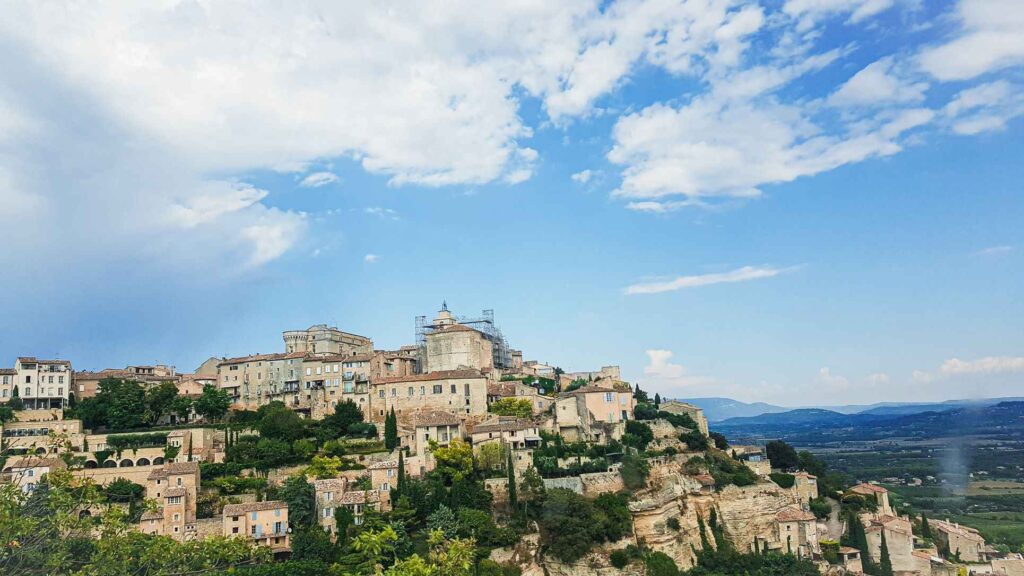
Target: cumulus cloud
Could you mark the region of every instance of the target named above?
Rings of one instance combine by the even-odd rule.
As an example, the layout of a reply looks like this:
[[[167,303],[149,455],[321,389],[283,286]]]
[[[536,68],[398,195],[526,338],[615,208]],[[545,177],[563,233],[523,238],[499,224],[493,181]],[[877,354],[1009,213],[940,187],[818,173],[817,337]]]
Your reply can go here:
[[[986,375],[1006,373],[1024,372],[1024,357],[985,357],[976,360],[966,361],[956,358],[948,359],[940,366],[940,373],[944,375]]]
[[[733,283],[773,277],[787,271],[779,268],[746,266],[728,272],[699,275],[683,276],[664,281],[638,283],[628,286],[625,290],[626,295],[645,294],[652,294],[724,283]]]
[[[680,395],[694,392],[680,389],[682,388],[697,387],[711,385],[716,382],[713,378],[690,375],[684,366],[671,362],[674,354],[671,350],[661,349],[650,349],[645,351],[648,358],[648,363],[643,369],[643,373],[647,381],[653,383],[662,390],[671,388]]]
[[[366,254],[364,257],[364,262],[371,264],[375,263],[380,259],[379,255],[370,253],[371,254]]]
[[[306,176],[301,180],[300,185],[307,188],[316,188],[340,181],[334,173],[325,171],[312,173]]]
[[[843,376],[832,374],[831,370],[827,367],[823,367],[818,372],[816,379],[817,384],[826,387],[829,391],[836,392],[842,391],[849,388],[849,379]]]
[[[879,385],[888,384],[891,380],[890,376],[886,373],[874,373],[868,376],[868,382],[872,384]]]
[[[1019,86],[1015,86],[1003,79],[967,88],[961,91],[944,107],[943,111],[954,132],[963,135],[973,135],[985,132],[1002,130],[1008,121],[1024,113],[1024,94]]]
[[[896,4],[896,0],[787,0],[783,6],[783,12],[800,20],[799,26],[800,30],[807,30],[813,27],[815,23],[827,17],[842,14],[849,15],[849,23],[857,23],[876,15],[890,8]]]
[[[1024,6],[1017,0],[959,0],[955,13],[962,27],[951,41],[924,49],[919,55],[919,61],[922,68],[936,78],[945,81],[970,79],[989,72],[1024,63],[1024,36],[1020,32],[1024,27]]]

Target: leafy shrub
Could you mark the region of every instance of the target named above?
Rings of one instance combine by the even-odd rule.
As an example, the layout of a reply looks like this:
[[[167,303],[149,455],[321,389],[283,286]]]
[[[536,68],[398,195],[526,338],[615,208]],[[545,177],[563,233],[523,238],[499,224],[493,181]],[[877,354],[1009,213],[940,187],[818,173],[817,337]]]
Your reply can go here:
[[[625,550],[614,550],[610,555],[610,559],[612,566],[620,570],[626,567],[630,560],[629,556]]]
[[[666,554],[662,552],[651,552],[645,557],[646,572],[647,576],[679,576],[679,570],[674,560]]]
[[[667,520],[666,524],[669,528],[676,531],[680,530],[681,525],[677,517],[672,517]]]
[[[786,489],[793,487],[795,483],[795,476],[787,473],[771,473],[770,476],[771,480],[780,487]]]

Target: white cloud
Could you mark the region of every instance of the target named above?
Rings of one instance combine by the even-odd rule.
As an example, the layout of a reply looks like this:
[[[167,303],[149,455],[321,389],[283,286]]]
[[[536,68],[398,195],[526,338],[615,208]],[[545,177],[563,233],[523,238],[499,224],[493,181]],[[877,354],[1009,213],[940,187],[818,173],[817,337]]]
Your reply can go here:
[[[912,82],[900,77],[892,58],[886,57],[870,64],[858,72],[840,87],[829,99],[830,103],[836,106],[856,106],[898,103],[921,102],[929,85],[923,82]]]
[[[335,173],[323,171],[312,173],[303,178],[299,185],[308,188],[316,188],[340,181]]]
[[[849,14],[849,23],[857,23],[882,12],[890,8],[896,4],[895,0],[787,0],[782,8],[785,13],[800,20],[799,28],[805,31],[813,27],[816,22],[827,17],[839,14]]]
[[[571,179],[575,182],[579,184],[585,184],[589,182],[593,176],[593,172],[589,168],[578,172],[571,175]]]
[[[970,79],[986,73],[1024,63],[1024,16],[1024,5],[1018,0],[960,0],[957,6],[956,13],[961,23],[959,34],[949,42],[925,49],[919,55],[919,61],[922,68],[936,78],[945,81]]]
[[[214,221],[226,214],[234,213],[254,205],[265,197],[268,192],[243,183],[225,182],[205,182],[202,187],[201,191],[190,196],[181,203],[171,206],[169,212],[169,219],[185,228],[190,228]]]
[[[645,376],[664,379],[667,378],[679,378],[686,372],[682,365],[672,363],[669,361],[674,355],[672,351],[661,349],[652,349],[646,351],[649,361],[648,365],[644,367],[644,371]]]
[[[988,257],[993,256],[1002,256],[1011,253],[1014,249],[1014,247],[1009,245],[999,245],[985,248],[974,253],[979,256],[984,256]]]
[[[1019,86],[1015,86],[1004,80],[998,80],[962,90],[944,107],[943,111],[954,132],[963,135],[973,135],[989,131],[995,131],[1003,129],[1008,121],[1024,113],[1024,94]]]
[[[689,276],[682,276],[665,281],[639,283],[629,286],[625,290],[626,295],[645,294],[652,294],[724,283],[733,283],[773,277],[783,273],[785,269],[746,266],[729,272]]]
[[[366,254],[364,257],[364,262],[372,264],[378,262],[380,258],[380,256],[375,254],[369,253],[371,254]]]
[[[944,375],[986,375],[1004,373],[1024,372],[1024,357],[985,357],[976,360],[966,361],[954,358],[945,361],[940,368],[940,372]]]
[[[374,206],[376,207],[368,207],[364,209],[364,213],[376,216],[383,219],[399,220],[399,215],[394,209]]]
[[[874,373],[868,376],[868,382],[875,385],[881,385],[888,384],[891,379],[889,375],[885,373]]]
[[[933,375],[927,371],[917,370],[912,371],[912,380],[914,383],[921,384],[931,383],[934,379]]]
[[[838,375],[833,375],[829,367],[824,367],[819,370],[815,380],[817,385],[825,388],[830,392],[840,392],[848,389],[850,383],[848,378]]]

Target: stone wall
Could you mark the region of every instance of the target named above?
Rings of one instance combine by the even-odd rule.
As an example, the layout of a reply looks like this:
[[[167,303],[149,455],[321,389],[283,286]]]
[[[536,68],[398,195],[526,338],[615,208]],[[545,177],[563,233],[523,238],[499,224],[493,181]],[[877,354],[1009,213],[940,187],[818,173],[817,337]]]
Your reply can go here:
[[[613,472],[586,473],[579,476],[582,485],[583,495],[590,497],[595,497],[600,494],[606,492],[618,492],[625,489],[621,474],[617,471]]]
[[[105,485],[119,478],[124,478],[132,482],[142,485],[146,485],[148,475],[155,470],[161,469],[162,465],[154,466],[141,466],[118,468],[104,468],[82,469],[73,471],[74,476],[82,478],[90,478],[100,485]]]
[[[651,428],[655,439],[676,438],[679,433],[671,423],[663,419],[656,419],[643,422]]]
[[[203,539],[209,537],[222,535],[223,531],[223,524],[221,515],[212,518],[196,519],[196,535],[198,539]]]
[[[556,488],[564,488],[580,494],[584,494],[583,483],[577,475],[572,477],[558,478],[544,479],[543,482],[546,490],[550,490]]]
[[[499,504],[497,503],[505,504],[508,500],[508,482],[507,478],[494,478],[484,480],[484,487],[492,494],[494,503]]]

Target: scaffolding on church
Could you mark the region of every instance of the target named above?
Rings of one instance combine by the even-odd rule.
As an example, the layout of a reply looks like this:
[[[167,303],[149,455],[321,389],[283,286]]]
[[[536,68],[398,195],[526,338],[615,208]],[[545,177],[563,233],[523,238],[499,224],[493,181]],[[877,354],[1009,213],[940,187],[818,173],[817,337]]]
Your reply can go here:
[[[460,324],[469,326],[480,332],[486,339],[492,343],[493,357],[493,365],[497,370],[512,368],[512,361],[511,350],[499,327],[494,322],[494,309],[484,309],[479,316],[474,317],[464,316],[452,316]],[[422,363],[426,357],[426,336],[438,330],[442,327],[428,322],[426,316],[417,316],[415,320],[416,336],[416,344],[419,352],[417,365],[422,370]],[[446,301],[442,306],[442,311],[448,311]]]

